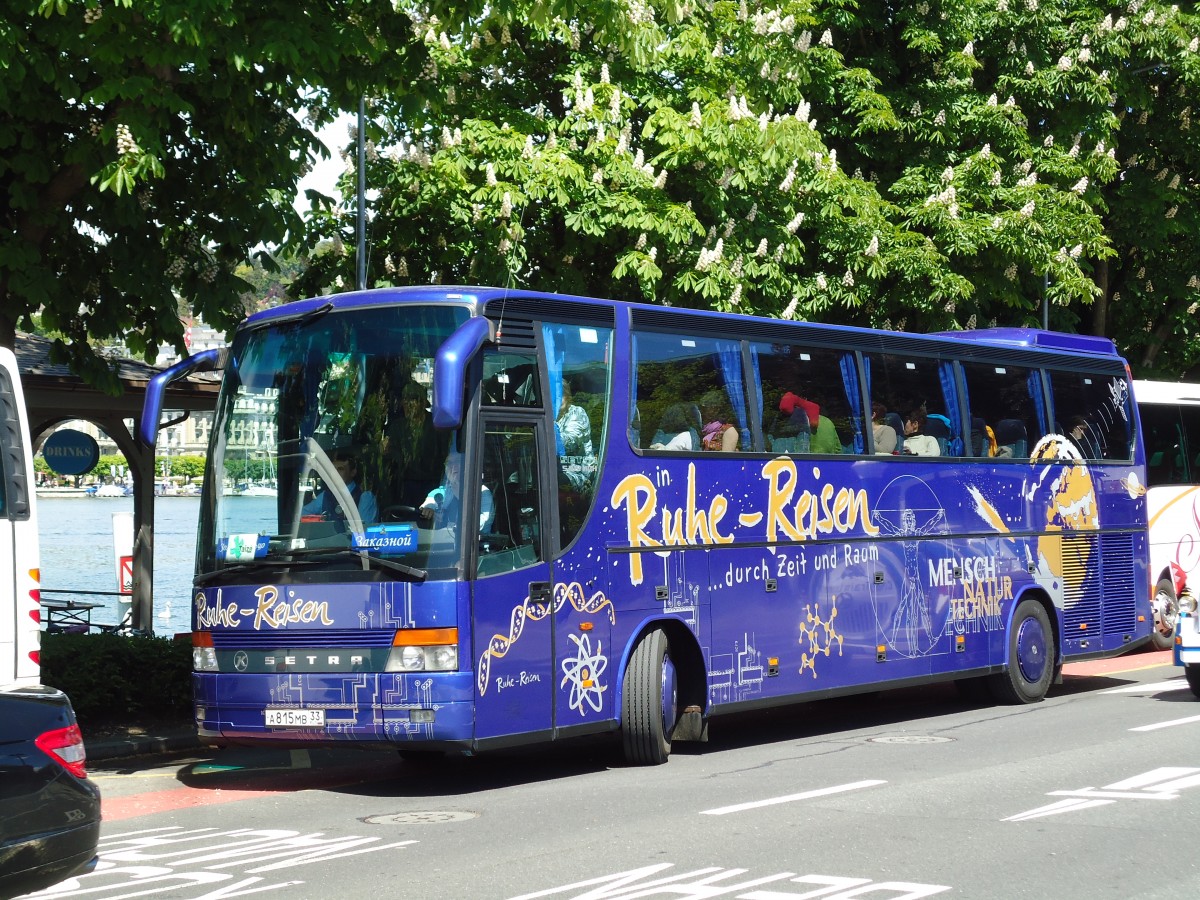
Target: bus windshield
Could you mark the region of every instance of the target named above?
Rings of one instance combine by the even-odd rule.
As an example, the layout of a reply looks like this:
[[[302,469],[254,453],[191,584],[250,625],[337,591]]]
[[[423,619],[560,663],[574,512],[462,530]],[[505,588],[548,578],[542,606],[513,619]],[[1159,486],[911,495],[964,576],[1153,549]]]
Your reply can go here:
[[[443,305],[333,309],[322,306],[296,318],[242,332],[233,346],[216,415],[200,525],[198,576],[219,582],[243,573],[283,567],[337,568],[339,578],[358,577],[369,580],[406,577],[453,578],[457,569],[461,486],[455,433],[435,430],[430,416],[433,359],[441,343],[469,316],[466,307]]]

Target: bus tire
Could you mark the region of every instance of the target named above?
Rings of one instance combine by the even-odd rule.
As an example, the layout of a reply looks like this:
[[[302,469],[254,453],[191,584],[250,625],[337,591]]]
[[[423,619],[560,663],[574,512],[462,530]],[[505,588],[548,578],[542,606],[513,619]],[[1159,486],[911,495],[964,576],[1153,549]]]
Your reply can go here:
[[[1049,617],[1041,603],[1031,599],[1021,601],[1014,613],[1008,639],[1008,664],[1005,671],[989,677],[989,687],[998,702],[1015,705],[1039,702],[1045,697],[1054,676],[1056,654],[1053,633]]]
[[[627,762],[637,765],[657,765],[667,762],[671,748],[671,738],[678,712],[676,672],[666,634],[659,628],[642,635],[631,656],[624,679],[622,729],[624,755]]]
[[[1155,616],[1151,634],[1152,638],[1152,646],[1154,650],[1164,650],[1172,648],[1174,641],[1174,630],[1179,610],[1173,583],[1170,578],[1164,577],[1159,580],[1156,589],[1154,600]],[[1159,630],[1159,621],[1160,615],[1171,630],[1166,635]]]
[[[1189,687],[1194,695],[1200,699],[1200,664],[1184,664],[1184,674]]]

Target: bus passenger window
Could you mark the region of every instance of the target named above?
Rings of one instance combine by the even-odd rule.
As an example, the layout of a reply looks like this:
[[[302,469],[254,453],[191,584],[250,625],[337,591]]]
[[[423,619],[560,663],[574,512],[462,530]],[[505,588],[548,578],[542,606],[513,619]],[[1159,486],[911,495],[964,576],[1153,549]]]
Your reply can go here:
[[[1041,374],[1039,370],[1005,364],[965,362],[961,366],[967,391],[971,444],[970,455],[977,458],[1027,458],[1032,447],[1042,435],[1042,415],[1038,408],[1043,407]]]
[[[753,445],[742,369],[741,342],[673,333],[639,332],[634,334],[634,359],[636,367],[636,396],[632,399],[646,425],[657,429],[647,444],[648,448],[699,452],[703,446],[703,431],[707,425],[722,433],[721,449],[749,450]],[[698,411],[707,403],[709,408],[703,409],[704,419]]]
[[[801,345],[755,343],[750,346],[760,378],[757,400],[764,433],[764,451],[775,453],[851,454],[866,453],[866,425],[857,369],[852,355],[841,351]]]
[[[1130,462],[1133,453],[1132,404],[1129,384],[1124,375],[1087,372],[1050,370],[1049,375],[1057,433],[1070,440],[1084,459]]]

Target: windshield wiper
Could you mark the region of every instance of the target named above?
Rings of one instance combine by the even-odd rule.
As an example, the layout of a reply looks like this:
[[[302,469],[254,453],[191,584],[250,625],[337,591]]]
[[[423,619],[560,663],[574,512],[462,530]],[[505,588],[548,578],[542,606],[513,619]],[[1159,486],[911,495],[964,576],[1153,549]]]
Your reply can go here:
[[[200,587],[228,575],[237,574],[246,574],[257,571],[268,571],[273,572],[293,565],[310,566],[317,564],[320,560],[299,560],[292,562],[286,562],[272,558],[267,558],[253,561],[233,564],[208,572],[196,575],[193,580],[195,586]]]
[[[344,558],[367,563],[367,567],[388,569],[408,576],[418,581],[427,581],[428,572],[422,569],[347,548],[302,548],[248,562],[238,563],[198,575],[193,579],[195,586],[202,587],[225,576],[236,574],[242,575],[258,571],[273,572],[294,567],[314,567],[331,559]]]
[[[322,317],[334,308],[334,304],[330,301],[301,315],[296,320],[298,325],[306,325]]]
[[[426,570],[380,557],[372,556],[365,552],[348,548],[313,547],[294,550],[286,553],[287,557],[302,557],[299,562],[310,563],[332,558],[352,558],[359,561],[365,561],[369,566],[383,568],[405,574],[422,582],[429,576]]]

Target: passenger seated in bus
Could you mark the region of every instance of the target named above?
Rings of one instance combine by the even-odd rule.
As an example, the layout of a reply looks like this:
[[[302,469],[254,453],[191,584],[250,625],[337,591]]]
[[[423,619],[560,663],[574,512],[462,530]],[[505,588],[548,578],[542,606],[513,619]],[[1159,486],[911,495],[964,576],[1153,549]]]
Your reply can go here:
[[[1091,427],[1084,416],[1076,415],[1067,420],[1067,433],[1084,459],[1094,460],[1104,458],[1097,443],[1091,433]]]
[[[997,445],[994,430],[980,417],[972,417],[971,431],[972,451],[975,457],[994,457],[997,452]]]
[[[778,453],[806,453],[810,451],[811,433],[811,425],[808,414],[800,405],[786,404],[781,400],[779,410],[767,435],[767,450]],[[785,412],[784,405],[789,406],[789,410]]]
[[[946,417],[939,414],[927,414],[924,429],[925,434],[935,438],[937,442],[940,455],[949,455],[952,435],[949,421]]]
[[[886,408],[882,403],[874,402],[871,407],[872,413],[872,426],[875,455],[891,455],[897,452],[898,436],[893,426],[887,424],[884,420],[887,413]]]
[[[344,448],[331,452],[331,460],[347,491],[355,501],[363,525],[377,522],[378,514],[377,502],[373,492],[364,489],[358,478],[358,461],[352,450]],[[339,504],[337,494],[327,486],[302,507],[302,516],[319,516],[322,520],[339,522],[344,530],[346,519],[346,513]]]
[[[802,397],[792,392],[786,392],[780,400],[780,410],[789,414],[798,407],[808,414],[812,435],[809,452],[823,454],[842,454],[843,446],[832,420],[827,416],[821,414],[819,404],[811,400]]]
[[[995,435],[997,446],[996,456],[1006,458],[1024,458],[1028,457],[1027,444],[1027,434],[1024,423],[1018,419],[1002,419],[997,422],[995,430]]]
[[[455,453],[447,459],[444,478],[441,484],[429,493],[419,509],[421,518],[431,523],[434,528],[442,528],[457,525],[462,501],[458,493],[462,478],[462,457]],[[481,482],[480,487],[481,491],[479,529],[480,533],[489,533],[494,516],[494,499],[488,486]]]
[[[664,450],[699,450],[698,437],[689,426],[688,404],[676,403],[667,407],[649,449]]]
[[[906,454],[931,457],[940,455],[940,449],[936,438],[924,433],[927,419],[925,412],[920,409],[915,409],[906,416],[904,426],[905,437],[903,447]]]
[[[728,402],[722,391],[713,390],[705,394],[700,401],[703,425],[701,432],[701,445],[703,450],[729,452],[738,449],[739,433],[735,426],[724,421],[732,417]]]

